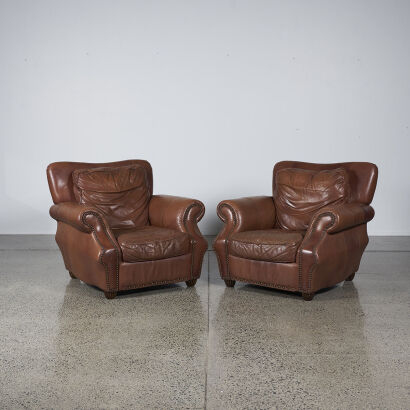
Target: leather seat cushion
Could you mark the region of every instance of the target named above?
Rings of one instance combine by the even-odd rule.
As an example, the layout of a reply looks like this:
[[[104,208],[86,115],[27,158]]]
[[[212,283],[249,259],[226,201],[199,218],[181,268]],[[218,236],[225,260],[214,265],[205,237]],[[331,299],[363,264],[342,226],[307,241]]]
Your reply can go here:
[[[302,232],[291,232],[278,229],[271,229],[267,230],[258,230],[241,232],[232,234],[228,242],[228,250],[231,255],[243,258],[257,260],[275,262],[290,263],[296,261],[296,254],[300,244],[304,236]]]
[[[124,262],[130,262],[151,261],[179,256],[190,253],[190,236],[186,233],[170,229],[152,226],[146,226],[144,227],[127,230],[113,230],[122,252]]]
[[[350,189],[348,175],[344,168],[317,171],[293,168],[285,168],[279,170],[275,176],[273,196],[276,210],[276,214],[277,226],[283,229],[292,230],[307,230],[310,223],[314,215],[322,208],[329,205],[334,205],[348,201],[350,194]]]
[[[80,169],[73,171],[73,177],[74,193],[77,200],[80,204],[84,204],[92,206],[98,209],[106,218],[108,223],[111,228],[133,228],[148,225],[148,208],[151,195],[147,171],[145,167],[137,164],[117,167],[105,167],[84,169]]]

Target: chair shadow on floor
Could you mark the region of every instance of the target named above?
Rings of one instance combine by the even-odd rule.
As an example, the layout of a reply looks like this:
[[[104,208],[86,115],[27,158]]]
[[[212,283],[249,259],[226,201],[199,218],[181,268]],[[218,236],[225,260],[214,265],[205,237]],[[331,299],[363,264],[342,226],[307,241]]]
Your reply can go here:
[[[187,286],[183,283],[172,283],[170,284],[166,284],[127,290],[119,291],[118,293],[118,297],[123,298],[130,298],[141,297],[141,296],[159,293],[166,293],[185,290]],[[82,291],[86,293],[88,297],[97,298],[105,297],[103,291],[96,286],[90,285],[75,278],[72,282],[66,287],[72,289],[80,287]]]
[[[301,292],[295,292],[279,289],[267,287],[251,284],[239,284],[243,286],[239,289],[245,292],[249,291],[250,292],[261,292],[265,291],[268,293],[273,293],[275,297],[284,298],[288,298],[295,299],[303,301]],[[342,295],[337,290],[341,285],[336,285],[331,287],[318,290],[315,294],[315,298],[318,295],[323,294],[326,296],[328,292],[336,291],[332,298],[333,299],[338,298]]]

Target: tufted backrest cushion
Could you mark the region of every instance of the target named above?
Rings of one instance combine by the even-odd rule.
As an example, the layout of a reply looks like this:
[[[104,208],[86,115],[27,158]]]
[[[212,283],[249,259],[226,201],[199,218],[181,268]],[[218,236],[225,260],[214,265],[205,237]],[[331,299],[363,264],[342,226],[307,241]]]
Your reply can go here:
[[[348,201],[350,196],[349,181],[347,171],[343,168],[339,168],[328,170],[310,170],[294,168],[284,168],[277,171],[275,174],[273,197],[275,203],[276,211],[277,224],[280,228],[290,230],[306,230],[311,220],[315,213],[325,206],[330,205],[334,205]]]
[[[96,208],[106,217],[107,221],[111,228],[134,228],[148,225],[148,207],[151,196],[150,188],[149,177],[146,167],[137,164],[115,167],[104,167],[81,169],[74,170],[72,174],[74,195],[78,203],[92,206]]]

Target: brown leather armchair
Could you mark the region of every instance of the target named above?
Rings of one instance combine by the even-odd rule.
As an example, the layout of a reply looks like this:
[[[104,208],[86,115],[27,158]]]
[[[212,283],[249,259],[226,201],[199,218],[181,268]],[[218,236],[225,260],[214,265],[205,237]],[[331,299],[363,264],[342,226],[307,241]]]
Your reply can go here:
[[[202,202],[192,199],[162,195],[153,195],[153,181],[151,165],[147,161],[139,160],[129,160],[120,162],[102,163],[58,162],[50,164],[47,169],[48,182],[54,204],[50,209],[50,214],[57,222],[56,241],[62,253],[65,265],[72,278],[78,278],[103,290],[108,299],[114,298],[118,291],[185,281],[188,286],[194,286],[201,273],[202,260],[208,244],[199,231],[197,223],[204,216],[205,208]]]
[[[330,287],[345,280],[351,281],[358,269],[363,252],[368,243],[367,224],[374,216],[374,211],[370,204],[374,195],[378,174],[377,166],[371,163],[359,162],[328,164],[316,164],[292,161],[284,161],[276,164],[273,171],[273,196],[261,196],[222,201],[217,208],[218,215],[225,224],[216,239],[213,245],[217,255],[221,277],[228,287],[234,287],[235,280],[295,292],[300,292],[305,300],[311,300],[318,290]]]

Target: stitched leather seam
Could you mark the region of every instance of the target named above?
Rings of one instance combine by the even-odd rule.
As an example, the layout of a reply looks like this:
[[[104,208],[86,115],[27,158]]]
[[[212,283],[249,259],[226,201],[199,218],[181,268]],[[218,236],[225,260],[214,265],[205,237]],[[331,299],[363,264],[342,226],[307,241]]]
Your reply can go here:
[[[230,236],[236,227],[237,223],[237,221],[236,214],[234,209],[231,205],[224,203],[223,203],[218,206],[218,215],[221,220],[226,224],[226,220],[222,217],[221,210],[223,207],[227,207],[231,212],[233,217],[234,224],[232,228],[228,234],[226,235],[225,242],[225,257],[227,269],[227,273],[230,277],[229,265],[228,256],[228,241]]]
[[[297,261],[295,260],[281,261],[270,259],[257,259],[254,257],[250,257],[241,255],[236,252],[231,250],[230,255],[240,258],[248,260],[259,261],[271,263],[294,263]],[[284,256],[284,252],[278,254],[275,259],[277,259]],[[285,259],[289,259],[291,258],[287,258]]]
[[[194,265],[194,259],[195,249],[196,241],[194,240],[192,240],[192,244],[191,257],[191,278],[193,278],[194,273],[193,269]]]
[[[321,218],[326,216],[330,216],[331,220],[329,224],[325,226],[321,234],[320,240],[318,240],[312,251],[314,259],[314,262],[310,268],[308,272],[308,287],[307,292],[310,292],[313,273],[313,271],[318,265],[318,261],[316,252],[324,236],[329,228],[335,224],[336,218],[333,212],[328,212],[321,214],[316,217],[314,224],[310,227],[309,231],[304,238],[308,238],[314,230],[316,230],[318,224]],[[299,267],[298,271],[299,290],[303,292],[302,279],[302,275],[303,253],[301,249],[299,256]],[[302,249],[303,241],[300,247]]]
[[[91,228],[94,237],[98,244],[100,245],[102,252],[99,258],[99,261],[103,266],[106,272],[106,281],[107,289],[110,291],[114,290],[115,291],[119,289],[119,253],[116,245],[109,235],[105,225],[102,219],[98,213],[91,211],[87,211],[82,214],[81,219],[83,223]],[[94,227],[86,222],[85,217],[88,215],[94,215],[99,221],[103,227],[105,233],[107,237],[113,245],[113,247],[117,257],[116,270],[116,280],[115,287],[113,290],[110,286],[109,272],[110,270],[108,264],[104,263],[103,259],[104,253],[105,255],[106,250],[103,246],[99,240],[96,232]]]
[[[173,238],[162,240],[151,240],[147,239],[147,241],[138,243],[127,244],[122,241],[119,243],[122,243],[122,247],[125,248],[130,249],[130,250],[138,248],[147,244],[156,244],[154,245],[160,244],[165,242],[169,242],[173,243],[175,239],[179,239],[177,237],[173,237]]]
[[[244,241],[244,240],[233,239],[232,241],[234,241],[240,243],[248,244],[252,245],[265,246],[275,246],[292,245],[296,245],[301,241],[291,242],[283,242],[281,243],[277,242],[273,243],[263,242],[261,243]]]
[[[162,257],[157,259],[147,259],[137,258],[133,261],[132,262],[124,260],[124,262],[129,263],[147,262],[158,261],[166,259],[187,255],[191,252],[187,252],[185,253],[179,253],[175,255]]]
[[[191,209],[197,206],[199,207],[201,211],[197,218],[196,217],[195,223],[197,223],[202,217],[205,211],[204,206],[198,202],[194,202],[187,207],[184,214],[183,220],[184,228],[189,235],[189,231],[187,225],[187,221],[189,213]],[[195,258],[194,255],[196,240],[190,235],[191,236],[192,246],[191,269],[191,276],[193,279],[194,271],[194,262]]]
[[[79,225],[72,222],[64,218],[60,217],[56,218],[57,222],[62,222],[71,226],[76,229],[82,231],[80,232],[89,233],[91,232],[83,228]]]

